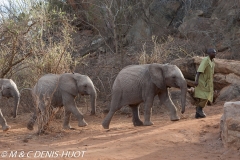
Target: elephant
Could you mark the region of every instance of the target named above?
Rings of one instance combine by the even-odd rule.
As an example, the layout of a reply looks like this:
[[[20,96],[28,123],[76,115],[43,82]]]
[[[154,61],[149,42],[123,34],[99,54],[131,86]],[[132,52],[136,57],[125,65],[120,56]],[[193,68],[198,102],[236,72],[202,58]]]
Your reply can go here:
[[[140,126],[142,125],[147,126],[154,125],[150,118],[151,118],[152,107],[155,95],[158,95],[160,102],[164,104],[168,108],[170,112],[170,118],[172,121],[176,121],[180,119],[177,113],[177,109],[169,96],[168,88],[173,87],[181,89],[181,113],[183,114],[185,111],[186,98],[187,90],[187,83],[180,69],[175,65],[166,64],[162,64],[152,63],[154,64],[135,65],[131,65],[124,68],[120,71],[115,80],[112,89],[112,96],[110,104],[109,111],[102,123],[103,129],[109,129],[109,125],[112,118],[116,111],[120,109],[122,106],[129,105],[132,111],[132,121],[134,126]],[[144,122],[141,121],[139,117],[139,104],[143,102],[144,104]]]
[[[52,108],[64,107],[65,112],[64,116],[63,129],[75,129],[70,126],[69,122],[70,120],[71,114],[75,115],[78,121],[78,126],[81,127],[86,126],[87,124],[84,119],[82,113],[77,109],[75,101],[75,97],[79,94],[84,95],[90,95],[91,107],[91,115],[94,115],[96,112],[96,103],[97,93],[94,85],[92,81],[88,76],[77,73],[66,73],[62,74],[47,74],[43,76],[39,79],[35,85],[32,90],[32,94],[34,98],[35,104],[35,108],[34,113],[27,125],[28,130],[33,130],[34,124],[37,118],[37,114],[40,112],[42,115],[46,115],[46,107],[50,104]]]
[[[13,117],[16,118],[17,114],[17,112],[20,100],[20,94],[16,84],[15,83],[12,79],[0,79],[0,100],[2,97],[6,97],[8,98],[13,97],[14,99],[14,106]],[[7,124],[6,120],[3,115],[0,108],[0,123],[2,126],[2,130],[5,131],[9,130],[11,127]]]

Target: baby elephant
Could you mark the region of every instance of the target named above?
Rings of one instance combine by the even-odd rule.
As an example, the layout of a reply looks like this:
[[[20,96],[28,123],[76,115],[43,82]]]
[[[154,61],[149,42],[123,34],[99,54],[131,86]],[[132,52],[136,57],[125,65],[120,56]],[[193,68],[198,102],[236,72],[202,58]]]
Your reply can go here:
[[[20,94],[18,90],[17,86],[14,82],[13,80],[9,79],[0,79],[0,100],[3,97],[8,97],[6,98],[13,97],[14,99],[14,108],[13,115],[14,119],[16,117],[19,104],[20,100]],[[7,123],[5,118],[4,118],[2,114],[1,109],[0,110],[0,123],[2,126],[2,130],[5,131],[9,130],[10,128]]]
[[[65,111],[63,127],[65,129],[70,129],[72,128],[69,123],[71,114],[75,115],[78,120],[78,126],[81,127],[86,126],[87,124],[84,119],[82,113],[78,110],[75,102],[75,98],[78,94],[85,95],[90,95],[91,103],[91,115],[95,114],[96,108],[96,102],[97,94],[93,83],[89,77],[85,75],[83,75],[76,73],[65,73],[60,75],[54,74],[47,74],[40,78],[32,90],[32,94],[36,105],[33,117],[31,119],[28,123],[27,127],[29,130],[33,130],[33,127],[37,117],[37,111],[41,111],[41,115],[46,115],[46,106],[50,106],[54,108],[64,106]]]
[[[134,126],[138,126],[143,125],[148,126],[153,124],[151,121],[151,112],[154,98],[157,94],[162,103],[169,109],[170,113],[170,118],[173,122],[180,119],[177,114],[177,110],[170,97],[169,96],[168,88],[170,87],[181,88],[181,99],[182,113],[184,113],[185,109],[186,96],[187,90],[187,84],[185,79],[181,71],[178,67],[174,65],[164,64],[155,64],[135,65],[126,67],[120,71],[115,80],[112,89],[112,97],[110,106],[110,110],[102,123],[103,129],[108,129],[111,120],[115,112],[125,105],[129,105],[132,110],[133,117],[132,121]],[[145,113],[144,114],[145,120],[146,121],[142,122],[139,117],[139,104],[143,102],[144,104]]]

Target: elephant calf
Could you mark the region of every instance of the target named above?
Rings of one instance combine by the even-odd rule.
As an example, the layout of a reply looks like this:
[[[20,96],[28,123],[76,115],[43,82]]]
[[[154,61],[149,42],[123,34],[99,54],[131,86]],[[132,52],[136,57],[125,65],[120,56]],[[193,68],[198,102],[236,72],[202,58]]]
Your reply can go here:
[[[37,117],[38,108],[42,115],[46,115],[46,109],[47,105],[54,107],[60,107],[64,106],[65,112],[64,119],[63,128],[68,129],[72,129],[69,123],[71,114],[75,115],[78,120],[78,126],[86,126],[87,124],[84,119],[82,113],[77,109],[75,101],[75,97],[79,94],[84,95],[90,95],[91,99],[91,114],[95,114],[96,110],[96,102],[97,94],[93,83],[89,77],[85,75],[83,75],[76,73],[65,73],[60,75],[54,74],[47,74],[40,78],[32,90],[32,92],[36,105],[33,117],[32,117],[27,126],[28,130],[32,130]]]
[[[17,112],[20,100],[20,94],[18,90],[17,86],[14,82],[13,80],[9,79],[0,79],[0,100],[3,97],[8,97],[6,98],[13,97],[14,99],[14,108],[13,117],[15,118],[17,116]],[[1,111],[1,108],[0,111],[0,123],[2,126],[2,130],[5,131],[9,130],[10,128],[11,127],[7,124],[6,120],[3,115]]]
[[[171,114],[170,118],[174,121],[180,119],[177,113],[176,107],[169,96],[168,89],[170,87],[175,87],[181,89],[181,97],[182,113],[184,113],[185,109],[186,96],[187,90],[187,84],[185,79],[182,73],[178,67],[174,65],[162,64],[147,64],[143,65],[133,65],[126,67],[120,71],[115,80],[112,89],[112,97],[110,106],[110,110],[101,125],[106,129],[108,129],[111,120],[115,112],[125,105],[129,105],[132,110],[133,117],[132,121],[134,126],[146,125],[146,126],[154,124],[150,120],[153,101],[155,96],[158,95],[159,99],[165,106],[169,108]],[[144,115],[145,119],[144,124],[139,118],[139,104],[144,102],[145,111]]]

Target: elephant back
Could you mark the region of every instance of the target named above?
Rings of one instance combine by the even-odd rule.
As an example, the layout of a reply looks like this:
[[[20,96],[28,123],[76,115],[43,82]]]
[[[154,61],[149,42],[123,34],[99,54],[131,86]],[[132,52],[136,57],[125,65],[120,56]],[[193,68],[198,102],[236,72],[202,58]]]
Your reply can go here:
[[[145,74],[147,74],[149,64],[144,64],[146,65],[131,65],[124,68],[120,71],[115,80],[113,85],[113,89],[117,89],[117,88],[121,87],[121,89],[125,89],[127,90],[132,88],[136,86],[134,85],[140,86],[144,83],[146,79]]]
[[[53,92],[57,90],[56,89],[58,85],[59,77],[59,75],[53,74],[49,74],[45,75],[40,78],[36,84],[33,89],[33,93],[39,96],[40,95],[44,94],[45,95],[49,95],[53,93]]]

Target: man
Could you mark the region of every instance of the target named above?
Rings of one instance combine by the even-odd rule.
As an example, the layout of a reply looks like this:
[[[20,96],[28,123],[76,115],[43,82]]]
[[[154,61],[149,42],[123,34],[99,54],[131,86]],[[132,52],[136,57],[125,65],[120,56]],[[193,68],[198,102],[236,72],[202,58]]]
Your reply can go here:
[[[213,84],[213,77],[215,64],[213,59],[215,58],[216,54],[216,50],[212,48],[208,48],[210,49],[207,49],[206,53],[208,56],[204,58],[203,59],[200,64],[196,74],[195,80],[195,84],[194,97],[198,99],[198,101],[196,107],[196,113],[195,118],[205,118],[206,116],[206,115],[203,110],[203,109],[206,105],[208,101],[212,102],[213,100],[213,91],[214,93]]]

